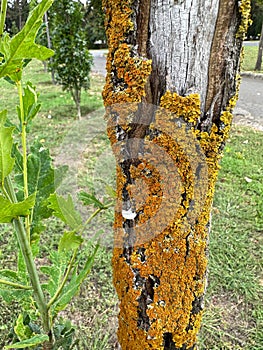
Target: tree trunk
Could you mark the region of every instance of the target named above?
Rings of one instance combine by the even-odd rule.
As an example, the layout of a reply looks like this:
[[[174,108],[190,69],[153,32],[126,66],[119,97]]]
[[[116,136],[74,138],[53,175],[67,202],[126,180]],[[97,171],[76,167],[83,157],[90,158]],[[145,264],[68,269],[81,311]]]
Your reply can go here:
[[[75,103],[77,110],[77,116],[80,121],[81,117],[81,89],[77,88],[79,87],[77,85],[76,87],[71,89],[71,94]]]
[[[17,4],[18,6],[18,28],[20,32],[22,28],[22,5],[21,1],[18,0]]]
[[[43,61],[44,72],[47,73],[48,71],[47,61]],[[53,82],[52,83],[53,85]]]
[[[237,86],[242,40],[249,21],[250,2],[231,0],[138,0],[104,0],[103,4],[106,14],[106,28],[109,46],[106,83],[103,94],[108,120],[108,133],[117,161],[117,202],[115,216],[115,245],[113,255],[114,283],[120,302],[118,338],[123,350],[170,349],[195,349],[196,337],[200,327],[207,274],[208,237],[210,224],[210,214],[215,184],[222,150],[229,133],[232,117],[231,111],[237,98]]]
[[[76,103],[77,109],[77,115],[79,121],[81,118],[81,112],[80,99],[78,99]]]
[[[45,12],[44,17],[44,19],[46,27],[47,42],[49,50],[50,49],[52,49],[52,47],[50,35],[49,24],[48,18],[48,14],[49,13]],[[52,84],[55,85],[55,75],[53,67],[52,67],[51,72]],[[52,56],[49,60],[51,64],[51,66],[52,66],[53,60]]]
[[[262,22],[262,27],[261,32],[259,44],[257,60],[255,68],[256,71],[260,71],[261,69],[262,63],[263,47],[263,24]]]

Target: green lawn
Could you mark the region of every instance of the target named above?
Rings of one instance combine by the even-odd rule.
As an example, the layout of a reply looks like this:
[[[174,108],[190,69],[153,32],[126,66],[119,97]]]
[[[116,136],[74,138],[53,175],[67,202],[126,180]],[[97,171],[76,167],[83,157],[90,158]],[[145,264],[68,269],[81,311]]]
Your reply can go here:
[[[63,91],[60,85],[52,85],[51,81],[51,77],[49,73],[45,73],[43,63],[34,59],[25,69],[23,82],[32,81],[37,88],[37,92],[40,94],[39,101],[43,104],[37,120],[33,125],[32,134],[45,141],[49,148],[55,148],[61,141],[77,114],[74,102],[69,92]],[[82,91],[81,107],[82,115],[86,115],[102,106],[101,90],[104,78],[98,75],[91,75],[91,89],[86,92]],[[19,102],[15,86],[10,84],[2,79],[0,82],[0,110],[8,109],[8,117],[13,121],[16,116],[16,107]]]
[[[244,58],[242,64],[242,71],[254,71],[257,59],[258,49],[258,47],[256,46],[244,46]],[[263,73],[263,65],[262,63],[261,71],[257,72],[259,73]]]
[[[200,337],[199,350],[222,350],[227,349],[262,350],[263,338],[263,205],[263,133],[248,128],[233,127],[231,139],[227,143],[217,186],[213,209],[213,217],[210,244],[209,283],[203,325]],[[111,228],[113,220],[112,211],[98,217],[86,234],[93,234],[101,228],[105,233],[101,247],[91,274],[82,287],[79,297],[73,302],[65,314],[78,326],[79,350],[94,350],[113,349],[116,341],[117,313],[117,300],[112,284],[111,259]],[[42,109],[33,129],[33,138],[39,138],[52,148],[52,154],[59,155],[63,138],[68,141],[63,144],[71,147],[68,142],[71,137],[69,131],[73,129],[75,111],[73,103],[68,93],[62,92],[60,86],[51,86],[49,75],[44,73],[40,62],[34,62],[32,66],[27,68],[27,79],[32,78],[41,94]],[[93,135],[83,153],[84,161],[79,173],[81,186],[96,189],[98,171],[98,163],[108,159],[107,152],[110,146],[104,131]],[[87,120],[90,126],[99,124],[101,130],[106,126],[102,113],[91,112],[102,106],[101,91],[104,79],[94,74],[91,80],[91,90],[83,94],[82,107],[83,115],[89,113]],[[2,226],[0,237],[0,265],[5,267],[14,265],[13,252],[16,248],[8,227]],[[8,307],[0,301],[0,349],[5,345],[12,323],[10,312],[14,315],[19,311],[19,306],[15,303]],[[12,107],[11,118],[14,118],[17,100],[13,86],[1,81],[0,86],[1,94],[0,109]],[[42,258],[50,247],[56,244],[56,238],[61,234],[62,226],[55,220],[49,220],[47,224],[47,231],[43,237]],[[97,172],[91,174],[94,167]],[[51,119],[47,118],[50,113]]]

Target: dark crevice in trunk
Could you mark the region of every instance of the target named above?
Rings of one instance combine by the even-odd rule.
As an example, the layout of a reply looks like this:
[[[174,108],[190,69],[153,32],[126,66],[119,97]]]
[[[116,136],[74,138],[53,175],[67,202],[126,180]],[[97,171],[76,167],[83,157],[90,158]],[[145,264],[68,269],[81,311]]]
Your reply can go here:
[[[222,0],[220,6],[215,32],[210,55],[209,76],[204,113],[202,116],[200,130],[209,132],[213,121],[219,126],[221,113],[228,105],[230,97],[231,99],[236,93],[236,75],[239,69],[239,55],[242,44],[242,40],[234,35],[237,31],[241,22],[241,16],[239,13],[238,2],[234,0]]]
[[[200,313],[203,309],[203,302],[204,296],[200,296],[202,297],[196,297],[192,303],[192,309],[191,314],[194,315]],[[199,278],[196,279],[199,280]]]
[[[166,80],[167,72],[166,67],[164,67],[158,66],[158,64],[155,57],[150,57],[152,60],[152,72],[150,76],[149,81],[151,89],[152,97],[152,104],[157,105],[159,105],[161,97],[165,94],[166,90]]]
[[[138,55],[146,57],[147,55],[147,47],[149,32],[148,25],[149,27],[150,8],[151,4],[151,0],[140,0],[139,2],[138,0],[137,17],[137,22],[136,20],[137,28],[137,39],[136,41],[138,45]]]
[[[171,333],[164,333],[163,337],[164,343],[164,349],[167,350],[176,350],[175,343],[173,342],[172,335]]]
[[[151,1],[147,0],[149,8],[148,10],[147,29],[144,26],[144,30],[147,30],[147,37],[146,46],[142,47],[145,49],[147,58],[152,60],[152,71],[146,86],[146,101],[154,105],[159,106],[160,102],[160,98],[163,96],[166,91],[166,86],[167,68],[163,65],[157,62],[157,57],[155,52],[154,54],[154,48],[151,43],[151,32],[149,26],[149,21],[151,14],[150,15],[151,10],[150,6]]]
[[[182,345],[180,348],[176,347],[176,346],[172,338],[172,333],[166,332],[168,333],[164,333],[163,338],[164,350],[192,350],[196,349],[196,346],[194,344],[193,346],[189,348],[186,344]]]
[[[139,254],[140,260],[142,263],[146,261],[146,257],[145,253],[146,249],[144,248],[139,248],[137,251],[138,256]]]
[[[190,233],[186,236],[185,240],[186,242],[186,246],[185,261],[186,261],[189,255],[190,251],[190,245],[189,240],[191,233]]]
[[[154,296],[154,288],[156,288],[159,284],[160,286],[160,281],[158,277],[153,275],[150,275],[147,279],[143,278],[140,276],[138,270],[135,279],[135,284],[137,283],[136,287],[141,287],[142,289],[140,297],[138,299],[138,320],[137,322],[138,328],[148,331],[150,327],[150,320],[148,315],[147,314],[147,307],[153,302]]]

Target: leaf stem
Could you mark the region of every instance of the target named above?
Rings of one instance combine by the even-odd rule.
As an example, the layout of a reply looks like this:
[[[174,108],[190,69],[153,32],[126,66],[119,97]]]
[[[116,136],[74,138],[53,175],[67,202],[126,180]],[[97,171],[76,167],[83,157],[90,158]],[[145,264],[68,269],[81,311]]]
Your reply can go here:
[[[1,2],[1,6],[0,23],[0,37],[1,37],[4,31],[5,20],[6,18],[7,4],[7,0],[2,0]]]
[[[53,297],[50,300],[47,305],[48,309],[54,304],[61,293],[68,279],[68,277],[73,267],[74,261],[75,261],[78,250],[78,247],[74,252],[72,256],[70,261],[63,279],[61,283]],[[109,204],[104,206],[103,208],[99,208],[88,218],[84,224],[82,229],[80,233],[80,235],[82,234],[85,228],[91,221],[91,220],[103,210],[107,209],[113,205],[114,203],[115,202],[110,202]]]
[[[63,279],[61,283],[53,297],[50,300],[47,305],[47,308],[50,309],[50,308],[55,302],[60,295],[68,279],[68,277],[73,267],[74,261],[75,261],[78,250],[78,247],[74,252],[72,256]]]
[[[82,235],[87,225],[91,222],[93,218],[99,214],[102,210],[105,210],[109,208],[114,205],[114,202],[110,202],[110,203],[101,208],[98,208],[86,221],[83,225],[82,229],[80,233],[80,235]]]
[[[0,284],[8,285],[9,286],[13,287],[17,289],[30,290],[33,288],[29,286],[25,286],[20,284],[5,280],[1,279],[0,280]]]
[[[28,186],[27,167],[27,151],[26,132],[26,127],[24,110],[23,97],[23,93],[21,80],[20,79],[17,83],[18,92],[19,96],[20,108],[20,115],[22,132],[21,136],[22,144],[23,167],[24,188],[24,192],[25,200],[28,196]]]
[[[29,195],[28,190],[28,181],[27,160],[27,137],[26,126],[25,115],[23,99],[23,92],[21,80],[20,79],[17,83],[18,92],[19,96],[21,127],[22,131],[21,136],[22,146],[23,168],[24,191],[24,199],[27,199]],[[25,221],[25,226],[28,239],[29,243],[30,241],[30,216],[26,216]]]
[[[37,305],[42,319],[44,331],[49,334],[50,328],[50,322],[48,309],[40,282],[39,277],[36,266],[34,260],[32,251],[22,219],[18,218],[13,220],[13,225],[14,225],[19,246],[23,255],[29,276],[32,287]],[[10,177],[6,177],[5,187],[8,194],[15,204],[17,200]]]

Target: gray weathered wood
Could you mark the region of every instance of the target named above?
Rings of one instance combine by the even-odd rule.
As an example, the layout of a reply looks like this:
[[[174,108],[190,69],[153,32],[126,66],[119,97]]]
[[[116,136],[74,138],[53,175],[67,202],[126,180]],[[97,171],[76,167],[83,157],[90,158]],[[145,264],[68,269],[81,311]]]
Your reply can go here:
[[[204,106],[207,87],[210,55],[212,42],[214,34],[218,11],[219,0],[198,0],[194,1],[190,0],[181,1],[167,0],[153,0],[152,3],[149,27],[150,36],[149,39],[150,43],[149,52],[153,60],[153,66],[160,79],[165,81],[164,89],[174,91],[182,95],[187,95],[193,92],[200,92],[202,104]],[[159,95],[155,97],[157,103]]]

